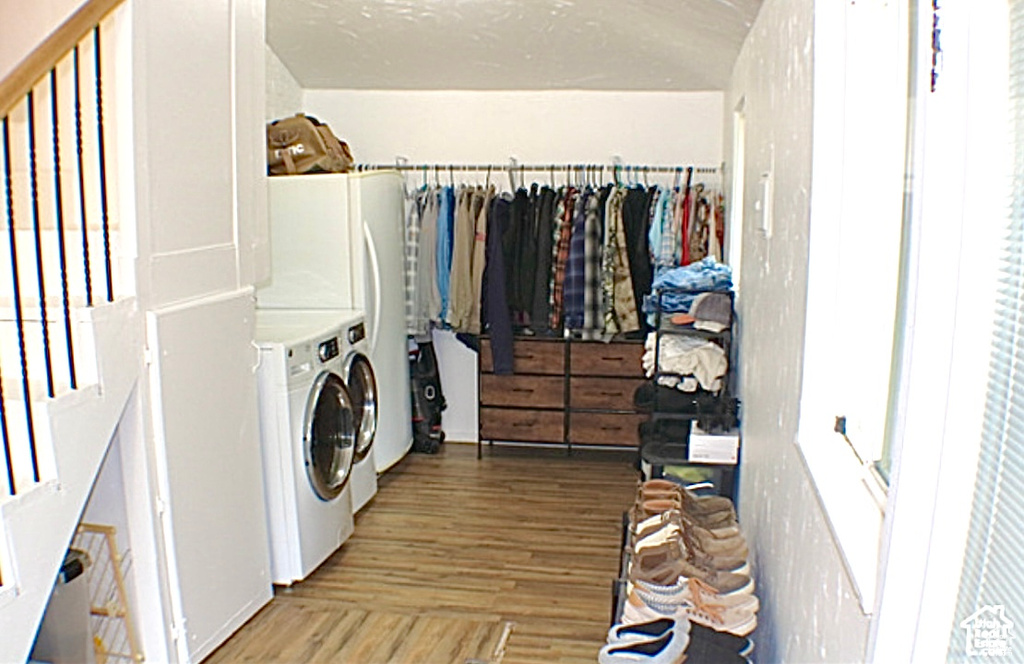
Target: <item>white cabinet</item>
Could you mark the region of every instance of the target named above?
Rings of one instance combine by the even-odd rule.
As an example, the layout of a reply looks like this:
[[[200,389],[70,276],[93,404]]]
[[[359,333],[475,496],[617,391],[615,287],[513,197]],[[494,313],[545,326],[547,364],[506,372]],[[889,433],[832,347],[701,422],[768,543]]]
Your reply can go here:
[[[152,355],[150,390],[153,397],[153,422],[159,497],[163,504],[161,525],[173,633],[177,632],[177,660],[200,662],[272,597],[258,425],[255,367],[257,355],[253,345],[254,307],[251,289],[149,312],[149,345]]]

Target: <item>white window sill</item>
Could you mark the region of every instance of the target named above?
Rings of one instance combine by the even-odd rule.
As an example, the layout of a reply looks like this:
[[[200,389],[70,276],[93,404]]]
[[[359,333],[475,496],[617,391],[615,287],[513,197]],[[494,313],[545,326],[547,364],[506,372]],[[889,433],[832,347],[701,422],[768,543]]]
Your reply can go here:
[[[878,562],[884,514],[885,494],[876,477],[860,463],[847,444],[839,436],[819,435],[812,436],[801,435],[798,446],[813,483],[836,545],[865,615],[870,615],[874,609],[878,569]]]

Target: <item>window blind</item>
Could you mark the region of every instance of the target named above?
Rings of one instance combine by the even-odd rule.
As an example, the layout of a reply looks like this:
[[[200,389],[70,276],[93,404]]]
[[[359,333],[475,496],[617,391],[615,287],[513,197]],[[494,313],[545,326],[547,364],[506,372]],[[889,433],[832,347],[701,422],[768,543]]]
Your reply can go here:
[[[1010,656],[1002,661],[1020,661],[1024,656],[1024,566],[1020,548],[1024,538],[1024,0],[1010,0],[1010,74],[1009,87],[1011,138],[1014,151],[1008,229],[1001,250],[995,324],[980,453],[969,532],[947,660],[955,662],[990,661],[992,656]],[[1007,652],[1001,652],[1003,637],[1008,637]]]

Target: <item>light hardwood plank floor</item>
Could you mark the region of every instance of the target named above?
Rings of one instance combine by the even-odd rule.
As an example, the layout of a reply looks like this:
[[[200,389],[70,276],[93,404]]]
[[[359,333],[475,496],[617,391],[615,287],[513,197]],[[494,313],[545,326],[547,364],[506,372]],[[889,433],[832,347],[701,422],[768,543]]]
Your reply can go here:
[[[603,642],[610,618],[611,584],[618,568],[621,514],[632,502],[635,489],[634,454],[625,452],[582,450],[567,456],[563,448],[485,447],[484,458],[477,461],[475,445],[446,443],[438,455],[411,454],[380,478],[378,495],[357,517],[355,534],[307,580],[288,589],[277,589],[275,600],[210,657],[208,662],[257,661],[298,661],[321,660],[314,645],[297,643],[285,650],[267,649],[273,640],[297,641],[304,615],[359,612],[440,620],[447,619],[496,624],[514,623],[502,664],[593,663]],[[364,620],[358,636],[394,644],[410,633],[405,629],[380,630]],[[334,644],[333,662],[347,662]],[[331,639],[318,635],[320,647],[327,647]]]

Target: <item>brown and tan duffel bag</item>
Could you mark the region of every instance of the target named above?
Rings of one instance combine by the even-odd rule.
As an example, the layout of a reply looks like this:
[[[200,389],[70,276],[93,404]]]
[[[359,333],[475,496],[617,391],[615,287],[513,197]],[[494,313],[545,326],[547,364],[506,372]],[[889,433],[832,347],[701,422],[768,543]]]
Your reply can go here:
[[[280,175],[319,172],[348,172],[354,163],[351,151],[346,143],[338,139],[327,125],[310,116],[299,113],[292,117],[277,120],[267,125],[267,151],[268,171],[269,175]]]

